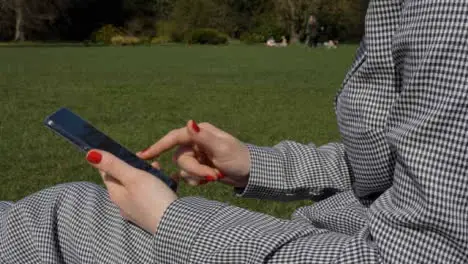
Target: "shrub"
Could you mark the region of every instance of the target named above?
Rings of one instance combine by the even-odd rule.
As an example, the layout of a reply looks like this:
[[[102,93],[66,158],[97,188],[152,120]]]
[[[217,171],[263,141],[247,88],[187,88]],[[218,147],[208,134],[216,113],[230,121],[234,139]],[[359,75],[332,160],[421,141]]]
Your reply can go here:
[[[170,21],[158,21],[155,26],[156,34],[157,36],[161,37],[163,36],[171,38],[175,31],[176,32],[177,31],[177,27],[175,23]]]
[[[158,36],[160,37],[156,37],[151,40],[151,44],[166,44],[170,42],[171,42],[171,40],[169,36]]]
[[[140,43],[141,41],[139,38],[131,36],[125,36],[119,35],[111,38],[111,43],[114,45],[123,45],[121,46],[130,45],[136,45]]]
[[[190,43],[197,44],[209,44],[213,45],[226,44],[228,43],[228,36],[214,29],[206,28],[204,29],[197,29],[193,31],[188,39],[189,44]]]
[[[252,44],[263,43],[267,40],[266,39],[263,35],[256,33],[244,33],[240,36],[240,40],[245,43],[248,44]]]
[[[112,44],[111,39],[116,36],[123,35],[125,35],[124,34],[123,30],[112,25],[109,24],[102,27],[96,31],[92,34],[92,40],[97,43],[99,43]]]

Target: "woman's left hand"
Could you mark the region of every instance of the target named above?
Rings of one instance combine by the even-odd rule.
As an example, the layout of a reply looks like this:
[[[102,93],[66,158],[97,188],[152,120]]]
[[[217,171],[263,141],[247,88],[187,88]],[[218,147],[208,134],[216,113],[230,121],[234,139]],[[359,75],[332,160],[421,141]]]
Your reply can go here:
[[[158,226],[165,211],[173,201],[177,199],[176,195],[169,187],[156,177],[144,171],[136,169],[113,155],[107,152],[99,150],[92,150],[87,154],[86,158],[91,165],[99,170],[101,175],[108,190],[110,198],[120,209],[123,217],[145,230],[153,234],[156,233]]]

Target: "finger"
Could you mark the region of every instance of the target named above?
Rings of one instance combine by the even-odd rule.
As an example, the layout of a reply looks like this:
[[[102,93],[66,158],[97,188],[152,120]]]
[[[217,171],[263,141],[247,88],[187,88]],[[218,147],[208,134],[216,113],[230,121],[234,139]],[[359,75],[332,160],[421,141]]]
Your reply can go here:
[[[117,205],[120,206],[123,201],[125,198],[126,193],[126,189],[121,185],[121,183],[111,176],[106,173],[102,171],[100,171],[100,173],[103,179],[103,181],[108,191],[109,197],[112,202]]]
[[[161,167],[159,163],[160,162],[155,161],[151,163],[151,166],[156,169],[159,170],[161,169]]]
[[[138,157],[145,159],[152,159],[162,154],[162,153],[171,149],[178,145],[189,144],[191,141],[190,135],[187,133],[187,129],[185,128],[181,128],[173,130],[167,134],[154,144],[145,150],[138,153]]]
[[[192,186],[196,186],[206,184],[208,181],[202,178],[195,176],[193,176],[189,174],[185,171],[181,171],[178,173],[180,178],[181,178],[188,184]]]
[[[199,126],[195,121],[191,120],[187,122],[186,128],[187,130],[194,143],[195,143],[205,151],[210,152],[206,154],[212,153],[220,144],[219,139],[211,128],[211,126],[205,123],[203,126]]]
[[[177,159],[182,155],[195,156],[195,154],[194,150],[191,145],[181,145],[183,146],[179,146],[174,153],[173,158],[172,157],[173,162],[177,162]]]
[[[178,159],[176,160],[177,164],[182,170],[186,171],[189,175],[194,176],[200,177],[205,179],[208,181],[215,181],[218,177],[217,173],[214,168],[201,164],[199,162],[195,157],[188,155],[182,155],[176,158]]]
[[[100,150],[92,150],[87,153],[86,160],[94,167],[98,169],[106,174],[111,176],[121,183],[121,184],[125,185],[133,181],[136,172],[139,173],[139,171],[125,162],[119,159],[113,155],[107,152]]]

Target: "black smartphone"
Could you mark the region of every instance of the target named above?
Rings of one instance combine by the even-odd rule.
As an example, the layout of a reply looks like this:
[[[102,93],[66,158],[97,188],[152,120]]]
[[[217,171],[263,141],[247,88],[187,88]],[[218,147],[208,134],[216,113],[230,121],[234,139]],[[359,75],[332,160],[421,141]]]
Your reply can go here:
[[[160,179],[169,186],[172,190],[176,191],[177,185],[175,181],[168,177],[160,170],[155,169],[145,161],[139,158],[134,154],[106,135],[98,130],[89,123],[79,116],[66,108],[62,108],[49,116],[44,120],[44,124],[58,134],[62,136],[76,146],[83,152],[87,152],[92,149],[101,149],[113,154],[135,168],[146,171]]]

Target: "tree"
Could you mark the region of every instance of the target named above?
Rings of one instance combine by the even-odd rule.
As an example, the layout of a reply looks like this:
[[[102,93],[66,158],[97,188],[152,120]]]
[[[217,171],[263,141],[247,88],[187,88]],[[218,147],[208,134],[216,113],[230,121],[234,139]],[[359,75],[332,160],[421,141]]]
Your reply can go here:
[[[230,31],[234,26],[231,12],[226,0],[177,0],[172,14],[172,18],[176,23],[179,30],[184,31],[191,30],[197,28],[213,28],[226,33],[230,33]]]
[[[359,39],[362,35],[363,28],[362,27],[363,13],[365,13],[365,6],[358,1],[350,0],[336,0],[332,3],[328,1],[323,0],[318,6],[318,17],[320,22],[328,27],[327,34],[329,38],[338,39]]]
[[[290,35],[290,42],[293,43],[299,41],[301,33],[302,33],[304,22],[311,13],[311,12],[317,8],[318,4],[318,0],[274,0],[276,12],[284,26],[288,31]]]
[[[70,0],[0,0],[0,19],[5,27],[11,26],[13,23],[15,32],[14,37],[14,41],[25,41],[27,32],[39,32],[47,30],[59,16],[63,14],[68,6]]]

